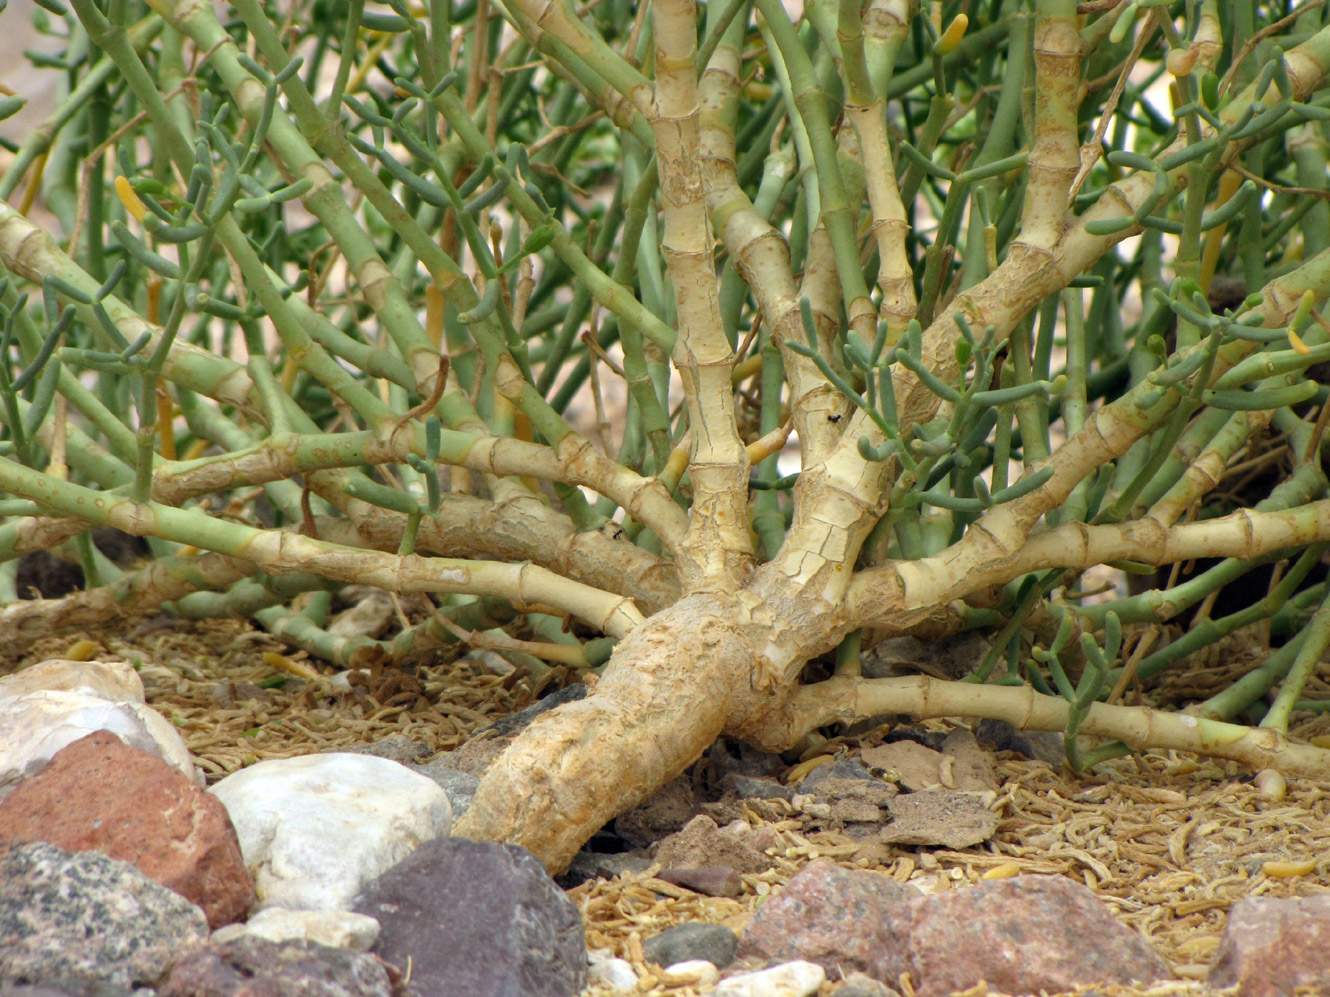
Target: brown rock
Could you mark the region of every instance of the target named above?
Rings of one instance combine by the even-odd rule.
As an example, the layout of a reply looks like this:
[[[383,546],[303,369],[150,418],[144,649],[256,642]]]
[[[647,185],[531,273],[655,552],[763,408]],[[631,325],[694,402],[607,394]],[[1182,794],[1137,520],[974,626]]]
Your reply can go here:
[[[784,848],[784,843],[778,832],[768,825],[760,825],[753,828],[745,834],[743,840],[747,846],[761,853],[765,853],[771,849]]]
[[[691,784],[687,776],[679,776],[667,783],[643,803],[619,816],[614,824],[616,833],[634,848],[644,847],[682,829],[697,813]]]
[[[734,869],[724,866],[705,866],[692,868],[668,868],[661,871],[657,877],[665,882],[680,886],[708,896],[721,897],[739,897],[742,892],[742,880]]]
[[[742,874],[756,874],[767,870],[771,864],[769,859],[756,845],[767,843],[766,839],[758,840],[754,831],[744,835],[728,827],[722,830],[710,817],[699,815],[688,822],[684,828],[660,841],[655,857],[664,867],[681,867],[727,866]]]
[[[211,942],[178,960],[159,986],[159,997],[287,997],[298,994],[308,997],[406,997],[407,987],[398,971],[372,955],[332,948],[305,941],[277,943],[247,935],[228,942]]]
[[[259,686],[246,682],[235,682],[228,679],[221,681],[210,691],[210,699],[219,706],[226,708],[233,707],[236,703],[253,700],[265,700],[269,698],[268,692]]]
[[[747,823],[751,816],[763,821],[777,823],[791,817],[794,809],[787,800],[754,798],[697,803],[695,816],[701,814],[709,817],[722,827],[740,821]],[[758,824],[754,828],[754,832],[765,825]]]
[[[1150,982],[1170,976],[1166,967],[1144,939],[1117,921],[1089,889],[1068,879],[1048,876],[1018,876],[921,898],[889,909],[877,932],[875,957],[869,974],[882,981],[895,981],[904,971],[911,974],[918,997],[942,997],[984,982],[994,990],[1006,993],[1060,992],[1088,984],[1127,984],[1132,981]]]
[[[834,763],[817,768],[802,781],[792,802],[797,809],[819,826],[842,829],[856,836],[874,834],[889,817],[883,810],[899,792],[898,787],[876,776],[857,759],[839,758]],[[784,814],[771,819],[780,821]]]
[[[1274,997],[1304,988],[1309,992],[1330,992],[1330,894],[1296,898],[1248,898],[1238,901],[1232,908],[1209,979],[1210,985],[1219,988],[1237,986],[1243,997]]]
[[[833,804],[845,801],[856,801],[880,807],[889,805],[891,800],[896,797],[899,791],[897,786],[872,774],[866,766],[856,759],[839,759],[834,763],[817,769],[806,777],[799,787],[799,794],[812,794],[817,801]]]
[[[908,790],[917,791],[942,784],[941,769],[944,755],[915,741],[901,740],[862,750],[861,757],[864,763],[873,769],[891,773],[888,777]]]
[[[875,824],[883,820],[883,814],[879,806],[868,801],[853,799],[842,799],[831,803],[831,820],[833,824],[860,823]]]
[[[954,849],[967,848],[986,840],[995,832],[999,819],[977,797],[966,793],[930,790],[898,796],[889,805],[894,820],[881,833],[880,840],[887,844],[908,845],[940,845]]]
[[[203,908],[212,929],[244,917],[255,898],[253,885],[242,858],[236,835],[223,805],[168,764],[148,752],[128,746],[110,732],[97,731],[63,748],[41,772],[19,784],[0,805],[0,844],[45,841],[70,851],[96,851],[136,865],[143,873]]]
[[[877,927],[891,907],[918,899],[918,892],[876,872],[847,870],[828,861],[814,861],[792,878],[778,895],[765,901],[743,930],[738,952],[740,958],[754,956],[775,963],[801,959],[818,963],[834,977],[840,973],[869,972],[875,958]]]
[[[976,792],[996,791],[999,787],[994,756],[991,751],[981,746],[973,732],[964,728],[957,728],[948,735],[943,745],[943,752],[953,759],[950,772],[943,771],[943,786],[947,785],[947,776],[951,777],[952,785],[946,787],[959,791]]]

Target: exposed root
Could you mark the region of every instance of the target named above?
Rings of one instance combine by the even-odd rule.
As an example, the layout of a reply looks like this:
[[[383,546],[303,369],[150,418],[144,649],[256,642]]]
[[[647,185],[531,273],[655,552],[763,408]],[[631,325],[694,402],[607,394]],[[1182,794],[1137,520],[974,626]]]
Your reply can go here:
[[[1070,704],[1063,698],[1043,695],[1030,688],[946,681],[923,676],[871,680],[852,676],[841,676],[800,689],[784,710],[783,723],[773,725],[795,738],[828,723],[890,713],[904,714],[921,719],[954,716],[1001,719],[1020,729],[1062,731],[1067,727]],[[1292,742],[1275,729],[1250,727],[1179,713],[1171,713],[1148,708],[1094,703],[1080,726],[1079,733],[1121,741],[1133,749],[1174,749],[1235,761],[1255,772],[1271,769],[1290,776],[1330,781],[1330,750]]]

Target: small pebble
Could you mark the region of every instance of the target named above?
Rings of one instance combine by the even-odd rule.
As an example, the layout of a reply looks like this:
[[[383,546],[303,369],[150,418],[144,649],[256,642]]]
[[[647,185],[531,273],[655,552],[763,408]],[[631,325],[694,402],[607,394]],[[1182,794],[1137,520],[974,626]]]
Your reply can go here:
[[[305,940],[335,948],[343,948],[358,952],[367,952],[374,946],[380,931],[380,924],[372,917],[347,911],[307,911],[270,907],[256,912],[247,923],[229,925],[214,932],[211,938],[218,942],[229,941],[244,934],[250,934],[274,942]]]
[[[782,964],[765,970],[732,977],[725,980],[713,992],[712,997],[812,997],[825,981],[825,971],[817,964],[801,961],[796,961]]]
[[[644,941],[643,952],[647,961],[666,966],[682,962],[703,959],[718,967],[724,967],[733,961],[737,940],[733,931],[726,926],[689,922],[672,927],[657,935]]]
[[[630,964],[625,960],[613,956],[609,950],[590,950],[588,954],[588,982],[594,984],[602,984],[613,988],[616,992],[627,993],[635,991],[638,985],[638,979]]]
[[[663,982],[673,986],[686,985],[713,985],[719,982],[720,974],[714,964],[707,960],[700,959],[676,963],[664,969],[660,975]]]
[[[859,973],[852,973],[840,987],[833,991],[833,997],[900,997],[899,992],[887,986],[882,982]]]
[[[732,868],[725,866],[705,866],[690,868],[673,868],[663,869],[658,875],[659,879],[709,896],[722,897],[739,897],[742,893],[743,885],[739,874]]]

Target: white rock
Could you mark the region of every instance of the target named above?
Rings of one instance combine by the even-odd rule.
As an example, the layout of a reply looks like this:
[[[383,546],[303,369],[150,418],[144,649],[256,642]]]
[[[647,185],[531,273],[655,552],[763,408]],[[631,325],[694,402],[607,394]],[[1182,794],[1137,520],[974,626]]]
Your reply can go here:
[[[369,676],[371,673],[369,669],[355,669],[346,671],[339,672],[333,675],[328,681],[329,688],[335,692],[349,692],[353,689],[349,678],[354,674]]]
[[[23,670],[0,678],[0,698],[17,696],[36,691],[83,690],[111,701],[145,703],[145,693],[141,679],[132,665],[123,661],[78,661],[62,659],[48,659]]]
[[[713,992],[712,997],[809,997],[817,992],[825,980],[825,971],[817,964],[801,961],[794,961],[756,972],[731,977],[723,981]]]
[[[210,934],[210,941],[221,943],[230,942],[246,934],[246,929],[247,925],[243,923],[232,923],[217,929]]]
[[[18,782],[42,769],[58,751],[93,732],[103,729],[114,733],[129,744],[158,756],[201,785],[203,781],[176,727],[145,703],[143,686],[131,665],[123,662],[81,662],[52,660],[0,679],[0,799],[7,795]]]
[[[474,649],[464,654],[463,659],[490,673],[506,677],[516,670],[514,665],[497,652],[485,649]]]
[[[328,628],[329,632],[345,637],[362,636],[376,638],[384,632],[393,621],[396,611],[393,601],[387,592],[377,589],[368,589],[358,603],[338,615],[330,624]]]
[[[719,969],[708,960],[696,959],[673,964],[662,971],[660,980],[669,985],[701,985],[708,986],[716,984],[720,978]]]
[[[613,956],[609,950],[595,949],[588,951],[588,983],[608,986],[621,993],[635,992],[637,988],[638,978],[631,965],[625,960]]]
[[[448,833],[453,818],[446,793],[433,780],[389,759],[353,753],[329,753],[261,762],[219,781],[211,790],[227,808],[262,907],[282,907],[298,910],[348,910],[362,888],[426,841]]]
[[[331,947],[366,952],[372,948],[379,934],[380,924],[376,919],[367,915],[346,911],[305,911],[274,907],[259,910],[247,923],[227,925],[213,933],[212,939],[219,942],[228,941],[245,934],[257,936],[275,942],[306,940]]]

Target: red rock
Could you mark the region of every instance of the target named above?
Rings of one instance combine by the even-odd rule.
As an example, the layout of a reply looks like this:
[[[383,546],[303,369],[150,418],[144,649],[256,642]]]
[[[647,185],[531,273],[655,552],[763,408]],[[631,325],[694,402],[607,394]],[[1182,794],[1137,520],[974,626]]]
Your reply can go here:
[[[871,972],[877,943],[877,927],[892,907],[919,898],[917,891],[877,872],[851,871],[823,859],[809,864],[788,882],[780,893],[764,902],[743,931],[738,952],[740,958],[754,956],[771,963],[804,959],[821,965],[830,973]]]
[[[23,781],[0,804],[0,844],[43,841],[71,851],[96,851],[136,865],[143,873],[202,907],[212,928],[244,918],[255,899],[253,884],[245,867],[236,835],[223,805],[174,768],[148,752],[128,746],[112,733],[99,730],[63,748],[41,772]]]
[[[1208,984],[1217,988],[1237,986],[1243,997],[1269,997],[1303,991],[1320,993],[1330,991],[1330,894],[1295,898],[1246,898],[1235,904],[1231,911]]]
[[[849,871],[825,862],[814,862],[790,881],[781,893],[765,902],[743,932],[738,957],[758,957],[767,961],[807,960],[821,964],[831,978],[858,972],[892,984],[908,971],[918,997],[941,997],[985,983],[997,992],[1017,994],[1067,991],[1088,983],[1125,984],[1133,980],[1149,982],[1168,976],[1167,968],[1143,939],[1115,920],[1100,899],[1083,886],[1059,877],[1025,876],[989,882],[926,897],[877,873]]]
[[[1127,984],[1133,981],[1149,983],[1171,975],[1146,940],[1116,920],[1103,902],[1085,886],[1061,877],[1028,875],[987,882],[914,900],[890,909],[877,934],[877,958],[869,974],[883,981],[895,981],[901,972],[910,971],[918,997],[940,997],[984,983],[1002,993],[1061,992],[1089,984]]]

